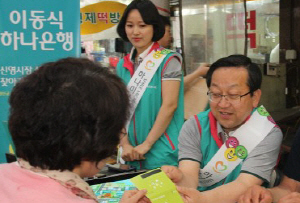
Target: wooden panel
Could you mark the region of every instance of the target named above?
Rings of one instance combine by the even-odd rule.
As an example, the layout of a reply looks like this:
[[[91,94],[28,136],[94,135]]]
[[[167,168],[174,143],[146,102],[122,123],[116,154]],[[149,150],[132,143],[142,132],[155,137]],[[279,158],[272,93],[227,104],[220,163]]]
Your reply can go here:
[[[208,99],[207,94],[208,89],[206,83],[206,79],[202,78],[200,78],[196,80],[189,89],[185,91],[184,98],[184,108],[185,108],[184,112],[185,116],[184,114],[185,119],[187,119],[196,114],[197,114],[205,109],[208,103]]]

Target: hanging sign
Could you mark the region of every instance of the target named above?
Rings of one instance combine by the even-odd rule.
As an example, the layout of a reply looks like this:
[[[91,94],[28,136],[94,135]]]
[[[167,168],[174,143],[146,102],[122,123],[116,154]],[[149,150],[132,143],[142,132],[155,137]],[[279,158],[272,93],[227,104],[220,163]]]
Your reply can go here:
[[[70,56],[80,56],[80,27],[79,22],[80,4],[80,0],[66,0],[62,1],[58,0],[47,1],[33,0],[0,0],[0,92],[0,163],[5,162],[5,152],[14,152],[12,142],[8,130],[7,124],[9,107],[8,100],[10,93],[13,87],[20,78],[33,72],[41,64],[47,62]]]
[[[105,39],[118,37],[116,30],[116,26],[119,22],[127,5],[114,1],[105,1],[93,4],[84,7],[80,9],[80,24],[82,40],[84,41]]]

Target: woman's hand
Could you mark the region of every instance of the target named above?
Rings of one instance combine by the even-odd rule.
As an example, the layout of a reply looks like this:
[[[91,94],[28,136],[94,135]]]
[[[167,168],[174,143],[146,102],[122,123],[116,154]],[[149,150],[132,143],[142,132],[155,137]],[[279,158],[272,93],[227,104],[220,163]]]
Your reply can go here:
[[[133,153],[134,155],[133,148],[134,150],[133,146],[128,143],[124,144],[122,146],[123,149],[122,154],[122,159],[125,161],[133,161],[135,160],[134,157]]]
[[[125,191],[121,200],[120,199],[120,203],[151,203],[149,199],[145,197],[145,196],[147,192],[146,190],[139,190],[141,191],[135,190],[127,190],[129,191]]]
[[[151,149],[152,145],[151,145],[146,141],[141,144],[137,146],[133,149],[134,153],[133,152],[134,156],[134,159],[137,160],[141,160],[145,159],[145,156],[144,155]]]

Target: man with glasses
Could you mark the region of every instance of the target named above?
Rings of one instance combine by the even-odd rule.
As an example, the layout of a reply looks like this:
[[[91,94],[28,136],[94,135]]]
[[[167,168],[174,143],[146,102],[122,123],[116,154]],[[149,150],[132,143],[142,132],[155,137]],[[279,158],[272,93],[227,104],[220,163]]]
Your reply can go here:
[[[271,173],[277,161],[282,137],[282,131],[275,125],[274,121],[263,106],[258,107],[261,95],[260,87],[262,80],[262,76],[259,67],[251,61],[248,57],[241,55],[233,55],[220,59],[212,64],[207,74],[208,95],[210,102],[210,109],[195,116],[186,121],[181,130],[179,138],[179,167],[167,166],[161,167],[173,181],[180,186],[189,187],[195,189],[178,188],[186,202],[224,203],[229,202],[236,202],[239,196],[245,192],[248,188],[254,185],[260,185],[269,182]],[[201,191],[199,193],[196,188]]]

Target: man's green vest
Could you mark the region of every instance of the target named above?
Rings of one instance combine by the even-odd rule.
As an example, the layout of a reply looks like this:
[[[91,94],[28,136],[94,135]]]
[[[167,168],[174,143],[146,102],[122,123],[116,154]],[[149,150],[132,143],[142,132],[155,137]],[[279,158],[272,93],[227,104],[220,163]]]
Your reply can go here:
[[[203,156],[202,161],[200,165],[200,170],[204,168],[206,165],[212,158],[217,152],[223,143],[220,142],[222,142],[219,138],[217,128],[217,122],[215,118],[209,108],[209,110],[202,112],[195,116],[198,118],[200,125],[199,129],[201,137],[201,151]],[[198,187],[198,190],[203,191],[210,190],[219,186],[233,181],[237,178],[240,173],[242,164],[240,164],[223,180],[211,186],[207,187]]]

